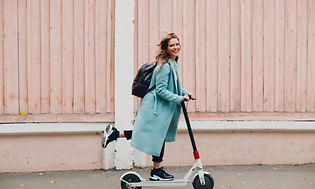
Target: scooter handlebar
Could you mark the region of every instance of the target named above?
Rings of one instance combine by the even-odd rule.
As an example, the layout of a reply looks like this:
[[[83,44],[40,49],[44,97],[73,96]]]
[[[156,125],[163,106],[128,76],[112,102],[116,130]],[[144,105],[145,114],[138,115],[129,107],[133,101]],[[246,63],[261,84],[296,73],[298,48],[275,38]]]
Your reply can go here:
[[[198,150],[197,149],[193,134],[191,126],[188,115],[187,110],[185,104],[184,100],[183,102],[182,100],[181,104],[183,111],[184,116],[186,123],[187,127],[191,142],[192,146],[194,152]]]

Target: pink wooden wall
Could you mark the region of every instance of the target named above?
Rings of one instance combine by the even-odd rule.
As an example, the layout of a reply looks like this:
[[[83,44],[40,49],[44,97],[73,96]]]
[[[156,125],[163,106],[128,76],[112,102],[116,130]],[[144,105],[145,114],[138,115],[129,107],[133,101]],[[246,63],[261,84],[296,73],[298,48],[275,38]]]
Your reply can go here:
[[[136,39],[135,44],[136,52],[135,61],[137,66],[155,58],[156,45],[164,31],[175,31],[181,39],[182,51],[179,63],[183,86],[197,97],[197,101],[189,104],[189,111],[194,112],[208,112],[200,117],[214,116],[235,118],[242,116],[247,119],[253,114],[260,118],[278,116],[289,119],[314,119],[315,103],[315,0],[171,0],[136,0]]]
[[[182,45],[180,64],[181,79],[184,87],[198,98],[188,106],[193,118],[202,119],[252,119],[269,119],[273,117],[284,119],[315,119],[315,36],[315,0],[135,0],[135,71],[142,63],[155,59],[156,45],[164,31],[174,31],[179,35]],[[0,0],[0,108],[1,120],[26,121],[77,120],[86,121],[109,120],[113,121],[114,101],[114,0]],[[24,116],[15,116],[20,113],[28,113]]]
[[[114,1],[94,0],[0,0],[0,114],[31,114],[36,115],[61,114],[86,114],[105,114],[114,112],[114,52],[113,48],[114,30]],[[52,119],[58,120],[58,116]]]

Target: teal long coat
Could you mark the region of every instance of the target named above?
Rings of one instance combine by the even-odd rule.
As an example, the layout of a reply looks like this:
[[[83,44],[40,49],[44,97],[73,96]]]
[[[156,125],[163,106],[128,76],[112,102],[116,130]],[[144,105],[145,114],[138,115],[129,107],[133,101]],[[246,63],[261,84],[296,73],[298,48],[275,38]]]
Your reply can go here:
[[[135,120],[131,145],[135,148],[142,152],[156,156],[159,156],[164,142],[170,142],[175,141],[177,128],[181,110],[181,104],[182,96],[186,96],[186,92],[181,87],[178,75],[178,64],[173,60],[169,59],[167,63],[156,67],[151,80],[150,87],[155,86],[155,89],[148,93],[141,101]]]

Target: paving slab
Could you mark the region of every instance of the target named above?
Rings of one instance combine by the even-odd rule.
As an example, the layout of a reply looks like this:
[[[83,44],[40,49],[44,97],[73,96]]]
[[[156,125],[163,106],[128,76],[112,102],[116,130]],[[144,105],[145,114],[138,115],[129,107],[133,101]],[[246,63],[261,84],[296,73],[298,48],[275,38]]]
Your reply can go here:
[[[315,164],[306,164],[308,165],[290,166],[279,165],[277,166],[264,166],[260,165],[248,166],[221,166],[205,167],[205,170],[210,172],[215,181],[215,189],[315,189]],[[120,176],[128,170],[89,170],[87,171],[60,171],[42,172],[20,173],[0,173],[0,189],[120,189]],[[176,178],[182,178],[189,169],[189,167],[167,167],[168,172],[174,174]],[[137,168],[132,171],[138,172],[143,178],[148,178],[150,172],[149,168]],[[191,189],[193,185],[190,184],[184,187],[173,187],[176,188]],[[142,187],[145,188],[171,188],[169,187]]]

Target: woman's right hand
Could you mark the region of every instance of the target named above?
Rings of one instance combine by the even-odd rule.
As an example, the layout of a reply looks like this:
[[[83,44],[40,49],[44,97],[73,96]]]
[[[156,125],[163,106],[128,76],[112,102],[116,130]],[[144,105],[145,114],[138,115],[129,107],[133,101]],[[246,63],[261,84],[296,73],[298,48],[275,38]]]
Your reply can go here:
[[[182,101],[182,102],[186,102],[190,100],[190,98],[187,94],[186,96],[183,96]]]

